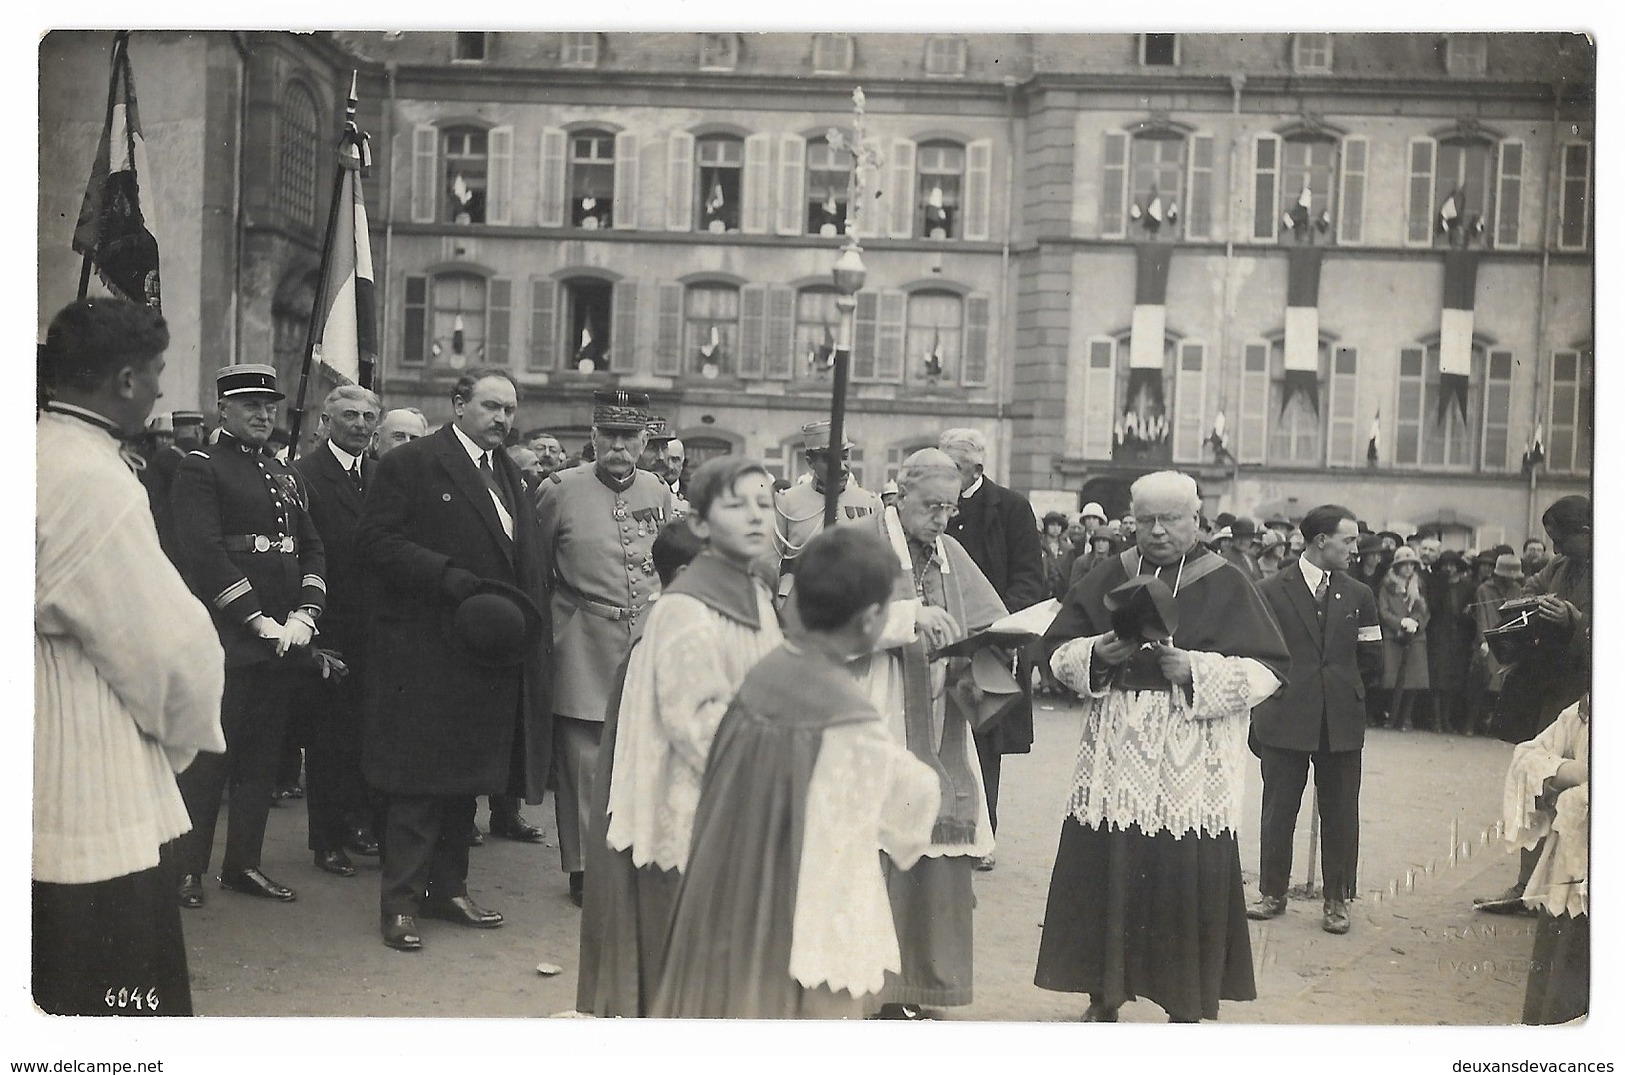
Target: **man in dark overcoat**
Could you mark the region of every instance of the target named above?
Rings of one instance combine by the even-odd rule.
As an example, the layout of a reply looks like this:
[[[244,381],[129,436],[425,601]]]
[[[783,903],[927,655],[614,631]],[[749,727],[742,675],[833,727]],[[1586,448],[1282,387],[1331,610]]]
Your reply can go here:
[[[1285,639],[1290,660],[1285,685],[1253,710],[1248,744],[1261,761],[1262,781],[1260,899],[1248,908],[1248,918],[1265,919],[1284,913],[1292,861],[1294,828],[1309,768],[1313,764],[1322,839],[1323,929],[1336,935],[1349,931],[1347,901],[1355,895],[1362,749],[1366,722],[1364,690],[1379,681],[1382,671],[1381,630],[1371,589],[1346,574],[1360,537],[1353,512],[1335,504],[1313,508],[1299,524],[1307,545],[1296,564],[1264,579],[1258,586]]]
[[[452,390],[453,421],[383,456],[368,487],[356,548],[374,580],[368,643],[363,769],[369,783],[388,795],[381,898],[381,925],[385,944],[405,951],[422,947],[415,918],[420,914],[485,929],[501,924],[501,914],[480,908],[467,895],[468,836],[473,823],[476,795],[504,793],[518,769],[528,801],[540,802],[551,758],[550,639],[546,570],[534,518],[523,493],[521,477],[502,448],[517,408],[517,387],[506,371],[487,368],[461,376]],[[490,663],[460,645],[450,623],[460,604],[492,583],[514,588],[539,612],[539,627],[514,663]]]
[[[994,587],[1006,608],[1015,612],[1048,598],[1037,519],[1027,499],[993,481],[984,474],[985,439],[978,429],[962,428],[943,431],[938,447],[953,459],[962,476],[958,515],[949,522],[946,533],[958,541]],[[997,830],[997,804],[1002,755],[1029,753],[1033,738],[1031,655],[1024,651],[1019,655],[1015,672],[1023,697],[990,727],[974,735],[988,801],[990,823]],[[983,858],[978,869],[992,869],[993,857]]]

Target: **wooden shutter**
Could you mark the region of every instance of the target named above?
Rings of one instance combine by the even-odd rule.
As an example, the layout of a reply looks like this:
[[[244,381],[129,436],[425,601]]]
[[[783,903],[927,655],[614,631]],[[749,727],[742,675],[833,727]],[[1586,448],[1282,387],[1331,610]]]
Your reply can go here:
[[[990,238],[992,142],[984,139],[971,142],[966,146],[965,221],[963,237],[968,240],[986,240]]]
[[[509,278],[494,277],[489,279],[487,290],[486,360],[489,365],[507,368],[510,363],[512,329],[511,325],[512,283]]]
[[[767,378],[790,379],[794,370],[795,289],[785,286],[773,286],[768,291],[767,336],[764,373]]]
[[[887,290],[880,293],[878,325],[878,336],[875,352],[875,379],[884,382],[900,382],[903,378],[907,307],[907,296],[904,292]]]
[[[491,129],[488,133],[488,166],[486,223],[504,225],[511,224],[512,194],[513,126],[502,126]]]
[[[427,277],[420,275],[409,275],[404,278],[403,331],[401,362],[405,365],[421,365],[425,362],[427,353]]]
[[[693,136],[685,132],[673,132],[668,136],[666,228],[673,231],[690,231],[694,230],[695,192],[694,159],[695,141]]]
[[[638,280],[624,280],[614,283],[612,297],[613,302],[610,368],[620,372],[631,372],[642,368],[637,348],[638,304],[640,285]]]
[[[961,383],[967,387],[980,387],[988,384],[989,362],[989,320],[991,303],[988,295],[974,294],[964,298],[965,317],[963,337]]]
[[[1123,238],[1126,234],[1126,218],[1128,134],[1120,131],[1107,131],[1103,135],[1102,177],[1100,191],[1100,233],[1103,238]]]
[[[639,153],[640,139],[637,133],[628,131],[616,133],[614,145],[615,159],[614,167],[613,228],[617,230],[635,230],[639,225],[638,215],[639,195]]]
[[[556,348],[556,331],[555,326],[557,295],[557,285],[551,278],[535,277],[531,282],[530,336],[527,354],[526,369],[532,371],[546,371],[554,368]]]
[[[1182,342],[1178,349],[1174,388],[1174,399],[1172,457],[1175,462],[1197,462],[1203,458],[1203,442],[1207,434],[1206,411],[1207,372],[1206,367],[1206,344],[1199,342]]]
[[[1272,134],[1260,134],[1254,138],[1253,171],[1253,203],[1251,240],[1264,242],[1274,241],[1280,233],[1280,194],[1281,138]]]
[[[682,371],[682,331],[684,290],[682,285],[673,283],[660,283],[658,293],[657,339],[654,360],[654,373],[674,376]]]
[[[1489,350],[1483,398],[1483,428],[1482,470],[1501,471],[1508,469],[1510,458],[1510,438],[1513,356],[1511,350]]]
[[[1109,338],[1096,338],[1088,341],[1087,363],[1084,381],[1084,422],[1082,451],[1085,458],[1106,459],[1111,457],[1113,445],[1113,428],[1116,417],[1116,364],[1117,342]]]
[[[745,160],[742,201],[741,231],[748,234],[766,234],[773,230],[773,154],[776,137],[769,133],[757,133],[744,138]]]
[[[805,232],[807,224],[807,207],[805,203],[806,141],[798,135],[783,135],[779,143],[779,153],[776,230],[779,235],[797,235]]]
[[[668,140],[660,137],[650,137],[642,141],[640,153],[640,183],[644,189],[639,193],[638,226],[640,230],[663,230],[666,226],[667,212],[666,205],[667,183],[667,154]],[[658,194],[654,197],[642,197],[643,193],[651,189]]]
[[[875,291],[867,290],[858,292],[854,323],[854,332],[850,365],[850,376],[855,381],[873,381],[875,376],[879,297]]]
[[[413,131],[412,148],[411,220],[417,223],[436,222],[442,194],[437,172],[439,139],[438,130],[432,125],[416,125]]]
[[[1264,463],[1268,424],[1269,387],[1269,345],[1263,342],[1254,342],[1244,345],[1236,458],[1241,463]]]
[[[568,198],[566,178],[566,156],[567,138],[565,130],[550,127],[542,129],[540,162],[538,224],[543,227],[563,227],[566,219],[565,209]]]
[[[1359,421],[1358,402],[1357,353],[1353,348],[1335,347],[1333,351],[1326,409],[1328,417],[1328,444],[1327,461],[1330,466],[1350,467],[1358,465],[1364,461],[1364,439]]]
[[[1494,246],[1499,249],[1513,249],[1519,245],[1524,146],[1521,141],[1508,140],[1500,143],[1498,150],[1496,205],[1496,218],[1494,224]]]
[[[1336,234],[1339,243],[1356,244],[1364,241],[1363,221],[1367,180],[1369,146],[1366,137],[1350,136],[1343,139],[1340,156],[1341,174],[1336,211]]]
[[[1209,134],[1197,134],[1190,139],[1188,148],[1190,153],[1186,203],[1183,207],[1187,238],[1195,241],[1213,238],[1214,172],[1214,137]]]
[[[747,285],[740,288],[740,343],[737,359],[737,372],[741,378],[758,379],[763,375],[767,328],[767,289],[760,285]]]
[[[1432,245],[1435,222],[1434,216],[1436,145],[1432,138],[1414,138],[1409,141],[1407,152],[1408,170],[1405,245],[1426,246]]]
[[[913,232],[915,174],[915,144],[910,140],[898,139],[893,141],[890,154],[890,181],[884,197],[890,202],[890,236],[896,238],[910,238]],[[884,230],[877,225],[873,232],[878,235]]]

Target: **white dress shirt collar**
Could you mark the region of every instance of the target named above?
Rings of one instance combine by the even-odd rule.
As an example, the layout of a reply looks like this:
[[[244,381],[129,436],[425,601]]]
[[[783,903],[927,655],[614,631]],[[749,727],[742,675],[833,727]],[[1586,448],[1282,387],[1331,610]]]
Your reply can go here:
[[[482,458],[488,454],[486,450],[477,445],[459,428],[453,423],[451,427],[454,433],[476,466],[480,465]]]
[[[983,483],[984,476],[980,474],[971,485],[963,490],[960,496],[961,500],[972,498],[979,490]]]
[[[358,460],[358,456],[352,455],[339,447],[329,438],[327,445],[329,449],[345,471],[352,471]]]
[[[1323,577],[1328,577],[1329,573],[1310,562],[1308,556],[1300,555],[1298,559],[1300,570],[1307,584],[1311,594],[1315,593]]]

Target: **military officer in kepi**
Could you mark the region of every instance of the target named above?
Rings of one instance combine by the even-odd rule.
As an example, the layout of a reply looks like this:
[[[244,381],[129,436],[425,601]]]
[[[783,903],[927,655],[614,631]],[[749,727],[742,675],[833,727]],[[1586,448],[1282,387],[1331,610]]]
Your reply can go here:
[[[651,416],[648,395],[621,390],[595,391],[591,443],[595,460],[552,474],[544,484],[536,506],[544,560],[554,565],[551,607],[554,636],[554,774],[557,786],[556,805],[562,868],[569,876],[571,899],[581,905],[584,879],[583,848],[598,795],[608,791],[591,786],[598,748],[615,674],[642,627],[644,612],[661,588],[652,557],[653,542],[674,511],[672,490],[658,475],[635,468],[646,442]]]
[[[177,779],[194,827],[176,846],[181,907],[196,908],[203,904],[202,876],[208,865],[223,791],[229,779],[231,803],[220,887],[271,900],[292,901],[296,893],[261,872],[261,850],[280,751],[300,670],[308,669],[316,623],[325,605],[324,549],[308,514],[308,496],[299,476],[266,450],[283,396],[271,365],[241,364],[221,368],[216,377],[221,424],[217,443],[190,452],[178,468],[169,500],[175,559],[183,578],[212,614],[225,654],[225,682],[220,714],[228,751],[223,755],[202,753]]]
[[[796,558],[807,543],[823,529],[826,489],[831,480],[839,483],[838,524],[874,527],[882,505],[878,495],[860,486],[850,471],[850,452],[854,445],[844,437],[840,452],[832,453],[830,449],[831,423],[826,419],[803,424],[804,457],[811,476],[811,481],[798,482],[775,496],[775,549],[778,554],[779,596],[781,605],[792,589]]]

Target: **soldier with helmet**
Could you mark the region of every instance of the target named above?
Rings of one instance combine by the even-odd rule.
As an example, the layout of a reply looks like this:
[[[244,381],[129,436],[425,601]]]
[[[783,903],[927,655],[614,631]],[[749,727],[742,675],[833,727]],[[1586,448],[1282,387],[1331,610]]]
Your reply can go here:
[[[830,451],[831,424],[827,419],[802,425],[804,457],[812,480],[795,484],[775,495],[775,549],[779,557],[779,596],[781,604],[792,588],[796,559],[807,543],[823,529],[827,485],[832,481],[839,485],[838,524],[876,526],[875,516],[882,510],[881,497],[859,485],[851,473],[849,464],[852,442],[844,437],[838,455]]]
[[[277,765],[300,667],[308,661],[317,620],[325,606],[324,549],[308,513],[308,497],[300,476],[269,453],[268,446],[282,398],[273,366],[242,363],[221,369],[216,376],[221,425],[216,444],[190,452],[179,466],[170,498],[174,557],[192,592],[211,610],[225,655],[226,675],[220,715],[228,749],[224,755],[203,754],[177,779],[194,827],[177,845],[180,906],[193,909],[203,904],[202,876],[208,864],[223,791],[230,780],[231,808],[219,882],[221,887],[270,900],[291,901],[296,893],[261,872],[261,851]]]

